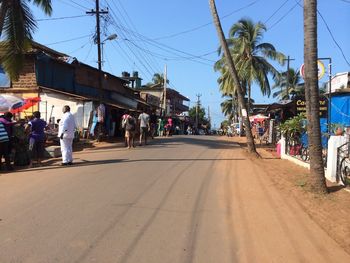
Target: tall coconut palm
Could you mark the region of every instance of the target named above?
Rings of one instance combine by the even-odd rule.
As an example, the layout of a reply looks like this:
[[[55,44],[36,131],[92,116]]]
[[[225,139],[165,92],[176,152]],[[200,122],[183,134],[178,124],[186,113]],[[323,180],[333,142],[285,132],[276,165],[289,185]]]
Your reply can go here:
[[[318,71],[317,60],[318,56],[317,51],[317,0],[304,0],[304,54],[305,76],[305,86],[306,110],[308,122],[307,128],[308,132],[310,162],[311,186],[313,190],[319,193],[327,193],[327,188],[324,173],[324,169],[322,157],[321,131],[320,127],[319,110],[320,107],[319,102],[318,75]]]
[[[304,93],[303,85],[299,82],[301,82],[301,77],[299,71],[296,71],[292,68],[289,69],[289,75],[287,71],[280,74],[276,75],[274,79],[275,81],[274,86],[273,84],[272,89],[277,90],[273,93],[273,97],[276,98],[277,97],[283,100],[285,99],[289,99],[289,95],[303,95]]]
[[[254,155],[258,156],[255,145],[254,140],[251,129],[249,119],[249,112],[247,112],[246,106],[244,100],[244,94],[242,86],[239,79],[237,71],[228,46],[224,35],[219,17],[216,9],[215,0],[209,0],[209,3],[213,18],[214,22],[222,48],[224,53],[225,61],[228,67],[231,76],[233,80],[234,86],[236,86],[238,100],[241,109],[246,118],[244,118],[244,122],[246,131],[248,151]]]
[[[46,15],[51,15],[52,11],[51,0],[0,0],[0,36],[2,41],[0,45],[0,63],[9,75],[11,79],[17,79],[24,63],[24,54],[30,47],[32,39],[32,34],[36,28],[36,23],[32,13],[29,7],[29,3],[32,2],[43,10]]]
[[[153,80],[153,84],[162,84],[163,86],[164,82],[164,74],[156,73],[153,75],[152,82]],[[167,78],[167,82],[169,85],[169,81]]]
[[[237,104],[235,99],[233,98],[229,98],[225,100],[220,104],[221,108],[223,114],[231,120],[234,118],[234,115],[237,110]]]
[[[264,24],[260,22],[256,23],[249,19],[241,19],[231,27],[229,34],[228,44],[234,54],[237,69],[242,80],[245,80],[247,85],[248,101],[250,101],[251,95],[251,87],[254,82],[258,84],[263,95],[270,96],[271,90],[268,75],[276,76],[278,72],[268,60],[276,61],[283,65],[285,57],[282,53],[277,51],[275,47],[270,43],[262,42],[263,35],[266,30],[266,28]]]

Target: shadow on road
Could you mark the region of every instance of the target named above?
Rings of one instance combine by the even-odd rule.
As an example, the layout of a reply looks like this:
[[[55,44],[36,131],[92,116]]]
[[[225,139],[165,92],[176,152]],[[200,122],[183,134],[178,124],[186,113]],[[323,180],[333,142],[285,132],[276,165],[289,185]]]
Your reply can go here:
[[[218,137],[210,136],[199,136],[188,135],[186,136],[173,136],[169,138],[159,138],[158,136],[157,143],[167,146],[172,146],[177,145],[175,146],[187,145],[185,144],[190,145],[201,146],[212,149],[231,149],[235,147],[239,147],[240,146],[236,143],[228,141],[222,140]],[[153,144],[152,142],[151,145]]]

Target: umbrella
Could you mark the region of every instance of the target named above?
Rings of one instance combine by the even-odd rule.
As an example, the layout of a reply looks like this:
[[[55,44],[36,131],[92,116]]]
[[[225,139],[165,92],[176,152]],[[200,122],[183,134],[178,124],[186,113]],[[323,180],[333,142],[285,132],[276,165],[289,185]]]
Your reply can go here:
[[[250,116],[249,118],[251,123],[252,122],[259,122],[263,121],[267,119],[269,119],[269,117],[267,116],[265,116],[261,114],[256,114],[258,115]]]
[[[12,114],[13,113],[18,113],[28,109],[33,106],[40,102],[40,98],[39,97],[36,97],[32,98],[28,98],[23,100],[23,104],[19,107],[13,108],[15,109],[10,110]]]
[[[3,94],[4,95],[0,95],[0,112],[4,113],[5,112],[18,113],[23,111],[37,104],[40,100],[40,98],[38,97],[23,99],[13,95]]]

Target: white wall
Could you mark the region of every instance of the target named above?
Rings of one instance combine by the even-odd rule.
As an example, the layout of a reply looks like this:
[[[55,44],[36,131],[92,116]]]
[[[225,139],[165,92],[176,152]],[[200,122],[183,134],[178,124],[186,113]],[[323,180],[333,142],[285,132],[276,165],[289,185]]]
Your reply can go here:
[[[71,108],[71,112],[74,116],[76,121],[77,128],[88,128],[88,123],[91,110],[92,112],[93,105],[91,101],[87,102],[80,101],[73,98],[69,96],[51,92],[43,92],[40,94],[41,100],[40,107],[40,111],[43,119],[49,119],[52,110],[52,115],[55,119],[55,123],[57,123],[57,119],[61,119],[63,114],[62,111],[63,106],[67,105]],[[45,112],[47,108],[47,113]]]

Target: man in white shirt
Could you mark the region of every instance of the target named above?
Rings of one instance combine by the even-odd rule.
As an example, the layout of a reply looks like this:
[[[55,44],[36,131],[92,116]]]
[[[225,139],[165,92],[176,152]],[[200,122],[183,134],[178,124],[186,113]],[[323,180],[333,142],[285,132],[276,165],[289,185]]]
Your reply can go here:
[[[150,116],[144,111],[139,115],[140,127],[140,139],[139,143],[140,147],[142,144],[142,140],[144,137],[145,143],[146,146],[147,142],[147,134],[150,129],[150,123],[149,125],[150,117]]]
[[[60,138],[60,142],[62,155],[62,165],[69,165],[73,164],[72,150],[72,146],[74,137],[75,129],[76,127],[74,117],[70,112],[70,107],[67,105],[63,107],[63,112],[64,114],[62,118],[59,123],[59,128],[58,137]]]

